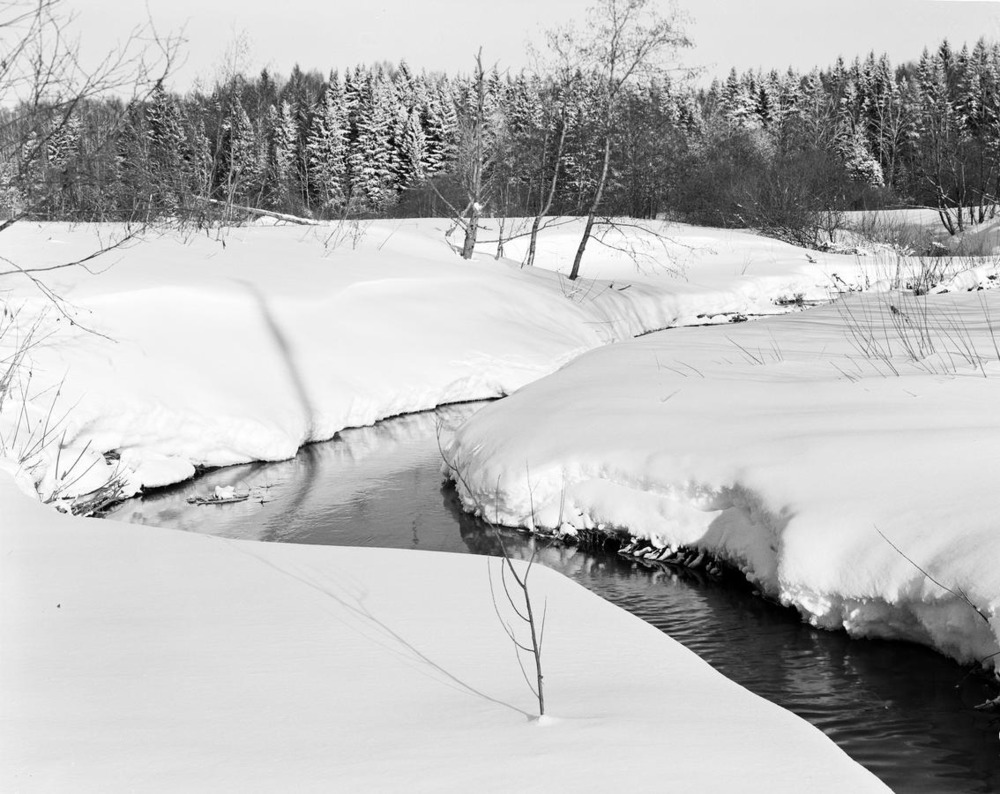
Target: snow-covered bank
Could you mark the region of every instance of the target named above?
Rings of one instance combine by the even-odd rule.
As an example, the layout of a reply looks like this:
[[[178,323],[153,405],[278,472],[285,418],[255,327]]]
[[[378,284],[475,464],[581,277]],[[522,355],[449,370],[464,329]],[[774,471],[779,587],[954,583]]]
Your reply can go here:
[[[816,626],[846,629],[855,635],[914,639],[966,662],[984,658],[1000,649],[1000,545],[995,494],[1000,462],[1000,291],[913,297],[896,293],[852,297],[809,312],[729,327],[671,330],[587,353],[560,371],[477,413],[460,429],[448,453],[471,490],[461,488],[466,503],[510,525],[560,527],[566,532],[599,525],[628,531],[661,547],[684,545],[706,548],[737,564],[768,593],[799,609]],[[959,595],[964,594],[988,617],[989,625]],[[914,562],[952,591],[945,590],[916,569]]]
[[[662,633],[545,568],[532,573],[537,595],[549,599],[545,662],[550,720],[530,721],[532,701],[493,609],[483,558],[402,551],[262,544],[62,516],[17,492],[7,475],[0,473],[0,702],[0,788],[12,791],[210,790],[215,791],[331,791],[610,790],[620,787],[624,765],[639,759],[665,758],[665,764],[631,769],[628,786],[634,790],[852,792],[888,790],[816,729],[729,681]]]
[[[571,283],[555,271],[568,270],[578,239],[578,220],[542,233],[536,268],[519,269],[525,238],[507,243],[508,260],[493,261],[489,230],[482,234],[481,256],[470,264],[459,259],[444,241],[445,220],[362,223],[345,227],[257,227],[229,230],[224,237],[163,235],[110,253],[87,266],[37,273],[74,321],[109,338],[86,333],[68,323],[24,276],[3,276],[6,306],[19,309],[22,329],[44,314],[41,335],[52,334],[30,352],[32,418],[42,421],[63,378],[55,416],[71,406],[62,461],[73,461],[87,447],[75,474],[94,466],[74,488],[81,491],[105,481],[112,469],[98,454],[117,449],[135,484],[160,485],[190,477],[196,466],[288,458],[307,441],[330,438],[339,429],[449,402],[499,396],[551,372],[588,349],[667,326],[728,320],[735,315],[787,312],[787,301],[825,299],[836,284],[851,283],[859,268],[854,257],[822,256],[748,233],[677,226],[655,228],[671,235],[667,241],[635,229],[591,244],[579,282]],[[20,223],[4,232],[4,256],[21,267],[48,267],[74,261],[94,251],[98,231],[106,241],[115,229]],[[5,405],[6,437],[19,415],[16,388]],[[32,467],[36,478],[48,471],[42,491],[52,490],[54,459]],[[8,349],[19,337],[9,333],[0,342]]]

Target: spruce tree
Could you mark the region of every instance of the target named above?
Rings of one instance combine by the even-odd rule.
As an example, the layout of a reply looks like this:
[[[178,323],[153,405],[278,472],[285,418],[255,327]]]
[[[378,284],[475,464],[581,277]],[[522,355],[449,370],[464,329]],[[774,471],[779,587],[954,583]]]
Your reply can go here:
[[[266,148],[262,146],[252,122],[238,97],[234,97],[231,103],[223,124],[224,157],[221,184],[224,199],[229,203],[252,204],[258,200],[263,192],[262,177],[266,161]]]
[[[175,213],[185,198],[187,182],[183,158],[187,145],[181,111],[175,100],[166,92],[161,84],[157,84],[145,109],[145,132],[148,142],[148,158],[149,178],[153,191],[153,199],[158,209],[170,213]]]
[[[355,194],[369,210],[376,212],[384,210],[394,199],[398,184],[396,178],[392,145],[395,112],[392,89],[382,72],[368,74],[363,88],[359,93],[356,115],[356,137],[352,142],[349,153],[349,170],[352,188]]]
[[[446,81],[442,79],[437,86],[428,89],[428,102],[426,108],[427,121],[425,134],[426,142],[425,173],[430,177],[446,167],[454,155],[456,146],[458,122],[454,100]]]
[[[399,170],[400,186],[404,188],[422,181],[427,175],[425,170],[427,157],[427,143],[421,120],[421,114],[417,108],[413,108],[408,115],[407,122],[402,139],[401,154],[401,166]]]
[[[339,213],[345,209],[348,193],[346,182],[347,170],[346,153],[347,119],[343,95],[338,82],[329,82],[313,118],[307,137],[308,167],[311,187],[321,210],[325,212]]]
[[[282,100],[280,110],[271,104],[269,112],[272,142],[270,152],[272,200],[274,207],[289,210],[288,204],[292,196],[297,194],[295,188],[297,155],[299,134],[296,115],[288,100]]]

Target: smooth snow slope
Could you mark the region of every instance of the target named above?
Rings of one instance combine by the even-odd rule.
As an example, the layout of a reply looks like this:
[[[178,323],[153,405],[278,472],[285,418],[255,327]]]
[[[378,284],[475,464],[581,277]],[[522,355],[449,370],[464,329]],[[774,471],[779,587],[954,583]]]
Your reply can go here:
[[[40,315],[45,342],[31,351],[30,418],[42,422],[63,379],[55,415],[71,407],[62,461],[73,461],[86,448],[76,473],[94,466],[74,487],[82,492],[103,482],[111,471],[98,454],[117,449],[135,484],[157,486],[189,477],[197,466],[288,458],[305,442],[329,438],[340,429],[444,403],[499,396],[551,372],[586,350],[668,325],[726,321],[732,313],[787,312],[774,301],[828,296],[837,278],[849,281],[860,273],[854,257],[820,256],[744,232],[654,226],[673,235],[669,243],[632,228],[626,241],[612,236],[591,244],[579,282],[571,283],[554,271],[569,269],[580,228],[579,220],[543,232],[536,268],[520,269],[516,260],[493,261],[487,230],[476,261],[463,262],[446,244],[444,220],[382,222],[345,227],[252,227],[211,234],[168,234],[116,250],[81,267],[50,270],[37,274],[62,300],[63,317],[23,275],[3,275],[7,306],[18,310],[22,330]],[[3,233],[4,256],[22,267],[50,267],[77,260],[94,251],[97,239],[112,240],[121,228],[19,223]],[[50,493],[56,478],[51,454],[31,468],[44,493]],[[0,430],[18,421],[17,399],[9,399],[0,420]],[[509,242],[506,254],[520,258],[526,240]],[[8,333],[0,345],[7,350],[17,337]],[[619,250],[625,242],[637,250],[633,257]],[[82,332],[80,325],[106,336]]]
[[[964,661],[983,659],[1000,650],[1000,527],[996,499],[1000,460],[1000,293],[993,291],[915,298],[897,293],[850,297],[824,308],[737,326],[666,331],[587,353],[556,373],[477,413],[459,430],[447,454],[462,473],[460,488],[465,504],[507,524],[559,528],[568,533],[595,526],[626,530],[660,548],[688,545],[710,550],[741,567],[766,593],[796,607],[815,626],[846,629],[854,635],[913,639]],[[972,609],[960,595],[964,593],[989,621]]]
[[[549,715],[543,723],[531,719],[533,705],[490,599],[485,558],[405,551],[253,543],[63,516],[17,492],[7,474],[0,472],[0,702],[0,788],[6,791],[597,791],[617,790],[626,776],[630,790],[838,792],[886,791],[882,784],[809,724],[737,686],[655,629],[542,566],[531,573],[534,596],[549,603],[544,657]]]

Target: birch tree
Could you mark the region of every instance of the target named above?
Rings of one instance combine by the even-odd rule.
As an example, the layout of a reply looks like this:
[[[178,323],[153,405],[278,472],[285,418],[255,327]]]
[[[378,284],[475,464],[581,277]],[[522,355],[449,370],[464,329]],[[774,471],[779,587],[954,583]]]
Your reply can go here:
[[[690,46],[690,42],[680,29],[682,21],[673,6],[665,17],[660,13],[654,0],[599,0],[587,12],[587,24],[583,30],[572,26],[548,34],[549,47],[559,60],[592,75],[597,82],[599,93],[598,140],[600,169],[587,211],[585,226],[569,277],[572,281],[578,277],[583,256],[594,227],[608,181],[615,138],[615,125],[625,93],[629,86],[662,75],[679,49]]]

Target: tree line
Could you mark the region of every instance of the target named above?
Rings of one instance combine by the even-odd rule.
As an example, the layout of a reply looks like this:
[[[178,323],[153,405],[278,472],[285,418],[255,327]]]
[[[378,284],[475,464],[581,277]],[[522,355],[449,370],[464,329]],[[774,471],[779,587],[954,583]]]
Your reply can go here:
[[[933,52],[925,50],[917,61],[894,67],[886,56],[855,59],[848,67],[842,59],[826,70],[731,74],[697,96],[702,125],[687,150],[694,155],[675,202],[689,218],[726,225],[733,223],[765,229],[806,244],[815,242],[834,211],[895,206],[934,207],[949,234],[995,216],[1000,190],[1000,46],[980,40],[971,49],[964,45],[957,53],[945,39]]]
[[[162,82],[134,101],[89,96],[49,114],[44,103],[9,105],[0,110],[0,213],[9,218],[96,220],[210,217],[224,207],[251,207],[311,218],[386,217],[452,215],[474,229],[480,216],[540,218],[554,215],[668,217],[704,224],[751,227],[800,244],[820,245],[841,210],[904,205],[934,207],[951,234],[995,214],[1000,192],[1000,46],[982,41],[956,52],[946,41],[914,62],[896,66],[876,55],[807,72],[737,72],[700,90],[678,72],[608,72],[594,57],[556,58],[552,68],[512,73],[484,68],[478,57],[471,75],[416,74],[405,63],[356,67],[341,74],[293,69],[290,75],[232,75],[206,91],[170,92]],[[664,27],[659,44],[672,49],[687,43],[674,28]],[[559,55],[560,36],[552,35],[550,46]]]

